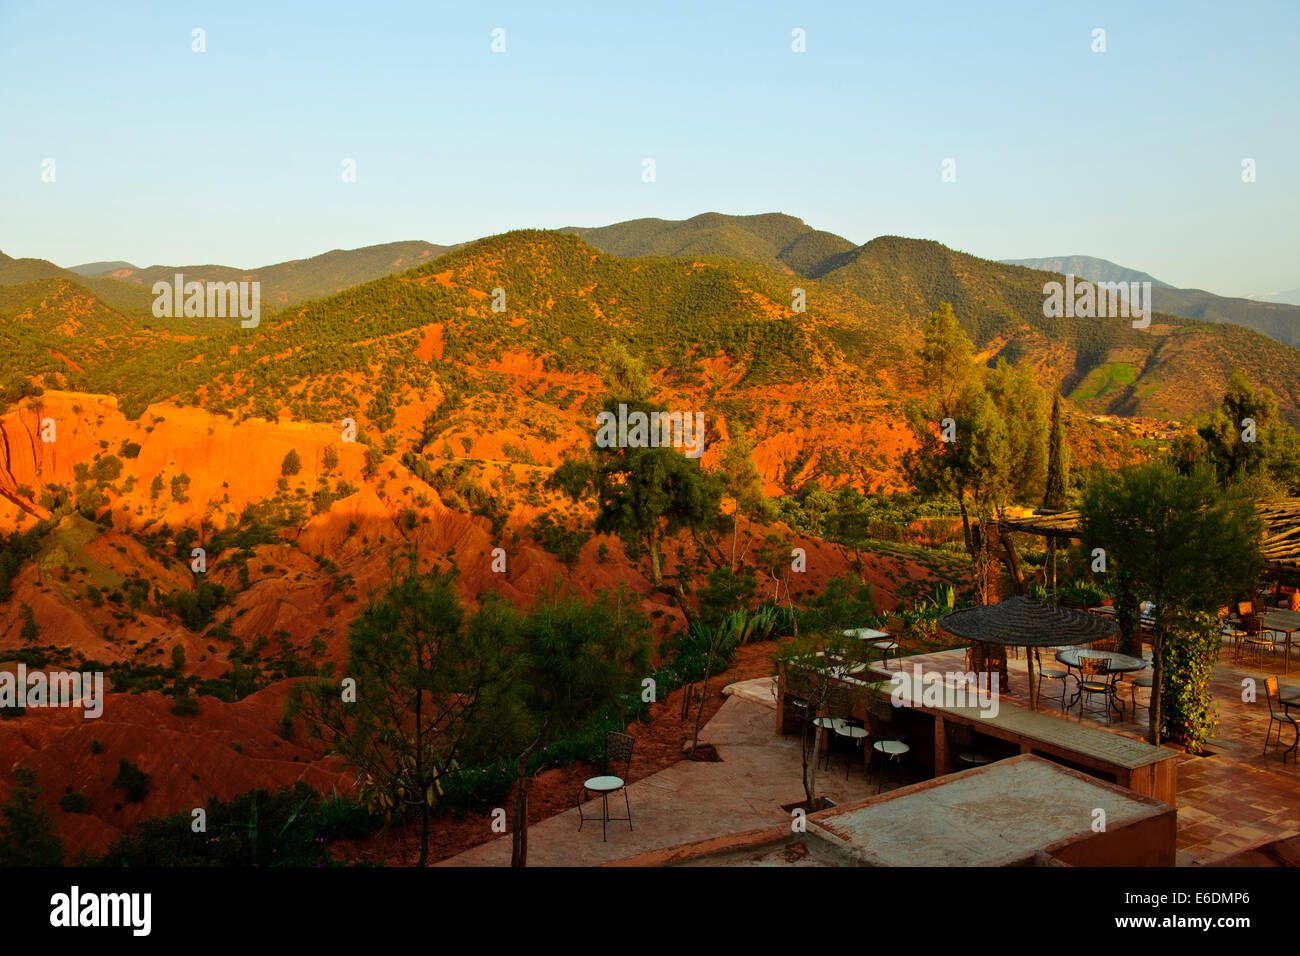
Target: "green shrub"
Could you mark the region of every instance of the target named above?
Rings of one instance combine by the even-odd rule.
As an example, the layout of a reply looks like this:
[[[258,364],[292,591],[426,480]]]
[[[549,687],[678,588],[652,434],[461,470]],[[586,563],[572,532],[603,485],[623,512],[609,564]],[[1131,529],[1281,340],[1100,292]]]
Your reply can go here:
[[[88,806],[87,798],[81,793],[73,792],[62,795],[58,802],[60,808],[69,813],[85,813]]]
[[[194,819],[190,811],[150,818],[140,823],[134,832],[117,840],[98,861],[99,865],[137,867],[176,866],[333,866],[328,847],[333,840],[363,838],[372,832],[379,822],[349,798],[335,793],[327,798],[302,781],[274,792],[260,788],[225,801],[212,797],[205,803],[205,834],[197,838],[192,828]]]
[[[1200,612],[1193,615],[1181,615],[1170,627],[1162,643],[1162,737],[1182,745],[1188,753],[1199,753],[1218,728],[1218,709],[1210,694],[1210,683],[1222,644],[1221,623],[1215,614]]]
[[[125,789],[128,802],[141,802],[147,795],[150,783],[150,775],[144,772],[125,758],[120,758],[118,773],[111,785]]]

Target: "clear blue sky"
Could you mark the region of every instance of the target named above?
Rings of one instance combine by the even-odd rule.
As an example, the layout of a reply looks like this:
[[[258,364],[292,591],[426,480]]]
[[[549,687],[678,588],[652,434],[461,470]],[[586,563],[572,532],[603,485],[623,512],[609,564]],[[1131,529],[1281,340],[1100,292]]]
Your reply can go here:
[[[246,267],[399,239],[452,243],[514,228],[601,225],[636,217],[684,218],[703,212],[786,212],[859,243],[884,233],[926,238],[993,259],[1088,253],[1141,269],[1174,284],[1242,295],[1300,286],[1300,6],[1293,2],[1189,3],[676,2],[632,3],[133,3],[0,1],[0,250],[66,264],[120,258],[141,265],[215,262]],[[506,54],[489,51],[494,27],[506,29]],[[1107,53],[1090,51],[1094,27],[1106,29]],[[941,161],[955,158],[957,182],[940,182]],[[791,30],[806,30],[807,53],[791,52]],[[1257,183],[1240,181],[1245,157],[1257,160]],[[206,54],[190,52],[195,27],[206,29]],[[657,182],[641,182],[644,157],[657,162]],[[341,161],[357,162],[357,182],[341,182]],[[56,183],[40,182],[45,158],[56,160]]]

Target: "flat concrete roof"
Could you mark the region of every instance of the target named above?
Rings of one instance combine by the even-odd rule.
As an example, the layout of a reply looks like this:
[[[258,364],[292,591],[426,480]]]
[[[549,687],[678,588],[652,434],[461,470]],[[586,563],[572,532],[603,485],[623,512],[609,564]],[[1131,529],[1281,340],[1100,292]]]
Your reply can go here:
[[[1171,811],[1166,804],[1027,754],[980,768],[927,781],[872,800],[826,811],[809,817],[808,827],[853,853],[870,866],[1004,866],[1032,860],[1038,852],[1059,843],[1091,834],[1097,808],[1104,810],[1108,830]]]

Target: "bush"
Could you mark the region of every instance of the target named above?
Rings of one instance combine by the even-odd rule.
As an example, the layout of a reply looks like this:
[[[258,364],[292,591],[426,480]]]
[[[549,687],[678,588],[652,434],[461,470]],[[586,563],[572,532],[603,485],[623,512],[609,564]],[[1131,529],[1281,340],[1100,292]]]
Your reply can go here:
[[[65,794],[58,801],[60,808],[69,813],[85,813],[88,806],[87,798],[81,793],[74,792]]]
[[[1171,626],[1162,643],[1162,737],[1181,744],[1188,753],[1199,753],[1218,728],[1218,709],[1210,694],[1210,682],[1222,643],[1221,625],[1216,615],[1206,612],[1180,616]]]
[[[173,714],[183,716],[196,716],[199,712],[199,704],[197,698],[188,696],[175,698],[171,711]]]
[[[301,461],[296,449],[291,449],[286,455],[282,462],[281,469],[282,475],[287,477],[297,475],[301,469]]]
[[[132,802],[141,802],[147,795],[150,783],[150,775],[144,772],[125,758],[121,758],[119,762],[119,772],[111,784],[115,787],[120,787],[126,791],[127,801]]]
[[[190,811],[147,819],[131,834],[116,841],[97,863],[108,866],[325,866],[333,864],[327,851],[331,840],[363,838],[374,830],[378,822],[355,802],[336,793],[327,798],[302,781],[274,792],[264,789],[247,792],[227,801],[211,798],[205,803],[206,838],[196,839],[192,830],[193,818]]]

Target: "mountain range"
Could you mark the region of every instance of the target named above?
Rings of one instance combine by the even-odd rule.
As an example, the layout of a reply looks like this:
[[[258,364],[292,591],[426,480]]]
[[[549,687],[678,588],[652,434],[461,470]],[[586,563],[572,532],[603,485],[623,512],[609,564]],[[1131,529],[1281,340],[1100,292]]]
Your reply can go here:
[[[553,369],[591,369],[599,346],[621,338],[672,382],[700,382],[709,363],[724,363],[734,386],[816,379],[828,384],[869,369],[873,387],[915,390],[913,353],[926,317],[947,300],[987,359],[1030,360],[1044,382],[1058,382],[1081,410],[1096,413],[1183,419],[1216,402],[1234,366],[1276,391],[1285,414],[1300,419],[1300,353],[1236,325],[1187,319],[1158,308],[1151,329],[1138,330],[1122,319],[1048,319],[1043,316],[1043,272],[956,252],[934,241],[883,236],[859,246],[786,215],[730,216],[712,213],[681,221],[641,219],[605,227],[510,233],[454,248],[413,241],[339,252],[245,272],[216,266],[131,269],[101,262],[88,277],[41,260],[0,258],[0,332],[27,361],[10,365],[8,387],[21,377],[49,373],[65,386],[117,395],[128,410],[173,397],[234,411],[240,405],[321,420],[322,409],[349,392],[372,396],[377,385],[412,375],[414,331],[441,324],[448,351],[473,369],[511,350]],[[198,320],[155,320],[148,311],[149,283],[177,272],[219,279],[259,276],[282,308],[259,336]],[[513,319],[506,319],[477,300],[497,287],[506,291]],[[1300,308],[1199,296],[1292,317]],[[82,316],[95,338],[59,335],[70,315]],[[329,388],[290,375],[309,358]],[[406,337],[407,341],[379,372],[376,356]],[[362,377],[345,388],[341,354]],[[276,389],[246,387],[249,378],[274,380]],[[1162,287],[1155,294],[1187,298],[1196,293]],[[794,311],[798,288],[807,300],[806,312]]]

